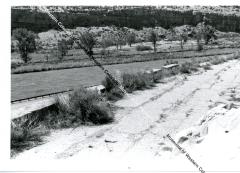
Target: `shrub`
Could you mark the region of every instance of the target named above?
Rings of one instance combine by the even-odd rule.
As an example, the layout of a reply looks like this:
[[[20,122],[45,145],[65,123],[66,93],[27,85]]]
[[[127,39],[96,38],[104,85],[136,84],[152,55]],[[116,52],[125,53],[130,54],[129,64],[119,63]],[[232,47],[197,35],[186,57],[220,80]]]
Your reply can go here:
[[[240,53],[235,53],[231,56],[226,58],[228,59],[226,60],[231,60],[238,59],[240,57],[239,54]]]
[[[154,85],[158,80],[159,79],[154,78],[153,74],[142,73],[132,74],[125,73],[121,76],[122,78],[122,84],[125,90],[130,93],[136,90],[141,90],[153,87]],[[116,101],[123,97],[124,95],[124,94],[116,85],[112,84],[112,83],[108,77],[106,77],[104,81],[101,83],[105,86],[106,90],[105,94],[103,95],[109,100]]]
[[[21,126],[15,126],[11,125],[11,156],[13,156],[20,152],[24,151],[23,150],[31,148],[40,144],[43,143],[43,139],[42,136],[46,135],[47,131],[45,131],[39,128],[29,128],[19,125]]]
[[[22,63],[18,62],[11,62],[11,69],[15,69],[20,66],[21,66]]]
[[[67,105],[62,103],[58,98],[57,103],[59,110],[60,111],[58,115],[63,121],[61,121],[62,125],[67,126],[75,124],[75,125],[84,124],[101,124],[108,123],[113,121],[113,118],[112,113],[108,106],[106,102],[104,102],[102,97],[95,91],[88,90],[82,87],[74,92],[69,96],[69,104]],[[66,118],[65,122],[64,118]]]
[[[211,64],[216,65],[220,64],[224,62],[226,62],[226,60],[227,59],[223,58],[214,57],[210,62]]]
[[[114,88],[115,86],[115,85],[111,80],[110,78],[106,76],[104,80],[103,79],[102,84],[105,88],[107,92],[108,92]]]
[[[68,99],[64,99],[59,97],[56,100],[56,104],[38,111],[29,114],[23,117],[17,119],[12,122],[11,131],[11,155],[13,156],[18,153],[26,149],[29,149],[42,143],[43,141],[43,136],[50,132],[46,129],[75,127],[81,124],[103,124],[108,123],[113,121],[113,115],[108,104],[104,102],[102,97],[95,91],[86,90],[85,88],[81,88],[71,94]],[[18,123],[18,126],[14,125]]]
[[[152,50],[152,47],[150,46],[142,45],[138,45],[137,47],[136,45],[136,50],[139,51],[141,51]]]
[[[208,64],[203,65],[203,69],[206,70],[211,70],[212,69],[210,64],[206,63]]]
[[[196,63],[187,62],[183,63],[180,67],[180,72],[183,73],[190,74],[193,70],[193,72],[198,71],[198,65]]]
[[[151,76],[145,73],[130,74],[124,73],[122,76],[123,81],[123,85],[126,90],[131,93],[132,92],[136,90],[140,90],[152,87],[153,85],[154,87],[154,82],[152,77],[149,77]]]
[[[106,91],[104,94],[104,95],[107,99],[112,101],[116,101],[122,98],[123,98],[124,94],[118,87],[119,86],[117,86],[112,82],[110,78],[106,76],[104,80],[102,81],[102,85],[105,87]]]
[[[124,93],[117,87],[112,88],[109,92],[108,90],[105,94],[105,96],[108,100],[115,101],[116,101],[124,97]]]
[[[167,60],[164,65],[177,64],[178,64],[178,61],[177,60],[173,61],[175,60]]]

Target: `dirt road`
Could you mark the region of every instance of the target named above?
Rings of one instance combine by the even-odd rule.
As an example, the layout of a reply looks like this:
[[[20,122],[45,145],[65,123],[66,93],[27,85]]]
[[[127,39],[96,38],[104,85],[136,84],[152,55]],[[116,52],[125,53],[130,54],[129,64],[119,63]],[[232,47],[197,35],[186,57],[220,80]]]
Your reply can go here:
[[[240,85],[240,60],[233,60],[223,64],[212,66],[213,69],[208,71],[200,71],[191,76],[181,75],[170,78],[164,83],[160,83],[154,88],[150,90],[140,91],[135,92],[122,100],[115,103],[120,107],[115,113],[116,119],[114,123],[101,126],[85,126],[74,129],[66,129],[52,132],[45,140],[49,141],[42,145],[19,154],[15,159],[75,159],[94,156],[96,157],[99,152],[103,156],[123,157],[141,155],[153,157],[161,157],[162,153],[166,152],[170,152],[174,149],[170,146],[170,142],[165,136],[170,133],[173,136],[180,131],[196,124],[201,117],[212,107],[219,102],[228,103],[229,101],[221,94],[230,89]]]

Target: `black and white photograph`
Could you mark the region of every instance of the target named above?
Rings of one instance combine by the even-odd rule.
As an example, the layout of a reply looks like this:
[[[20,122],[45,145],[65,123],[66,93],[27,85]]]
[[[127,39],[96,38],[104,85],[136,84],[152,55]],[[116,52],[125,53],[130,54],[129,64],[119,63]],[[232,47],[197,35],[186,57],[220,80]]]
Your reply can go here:
[[[10,162],[38,161],[38,165],[29,171],[45,171],[41,167],[41,161],[48,161],[62,162],[54,171],[63,171],[60,165],[73,160],[77,170],[101,171],[105,170],[118,171],[165,171],[198,172],[203,173],[213,171],[240,171],[240,46],[240,5],[182,5],[178,4],[166,5],[162,4],[128,5],[97,4],[87,5],[82,4],[74,5],[55,5],[53,0],[51,5],[14,5],[9,6],[10,16],[9,40],[10,96],[10,115],[3,115],[9,117],[9,158]],[[109,162],[117,160],[117,167]]]

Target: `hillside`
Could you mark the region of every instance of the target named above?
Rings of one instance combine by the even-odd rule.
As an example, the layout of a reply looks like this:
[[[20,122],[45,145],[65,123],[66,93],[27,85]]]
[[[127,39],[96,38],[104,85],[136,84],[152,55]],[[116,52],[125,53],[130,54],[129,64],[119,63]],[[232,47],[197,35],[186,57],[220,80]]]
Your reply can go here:
[[[213,7],[196,6],[192,7],[184,6],[161,6],[157,7],[153,6],[135,7],[127,6],[119,7],[121,6],[105,7],[94,7],[81,6],[77,7],[48,7],[57,19],[63,23],[66,28],[70,28],[96,26],[109,26],[114,25],[120,27],[126,27],[133,28],[138,30],[144,27],[153,27],[160,26],[166,29],[177,26],[186,25],[193,25],[193,26],[202,21],[204,14],[210,21],[212,26],[221,31],[230,32],[240,32],[240,14],[238,6],[231,6],[223,7],[219,6]],[[57,25],[51,20],[47,14],[45,14],[36,7],[12,7],[12,29],[23,27],[38,32],[43,32],[52,29],[59,29]]]

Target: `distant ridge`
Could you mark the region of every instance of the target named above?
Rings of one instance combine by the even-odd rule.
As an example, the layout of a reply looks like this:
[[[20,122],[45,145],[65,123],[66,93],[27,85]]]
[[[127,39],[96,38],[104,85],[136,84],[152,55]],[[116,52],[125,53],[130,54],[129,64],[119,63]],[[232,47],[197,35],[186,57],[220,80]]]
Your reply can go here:
[[[195,26],[198,22],[202,21],[204,14],[210,21],[212,26],[221,31],[228,32],[236,32],[240,33],[240,6],[101,6],[48,6],[49,10],[63,23],[66,28],[75,28],[81,26],[85,27],[94,26],[109,26],[114,25],[120,27],[127,27],[136,29],[140,29],[143,27],[151,27],[160,26],[167,29],[177,26],[186,25],[191,25]],[[42,32],[51,29],[58,29],[58,26],[54,22],[50,20],[48,16],[40,11],[36,6],[12,6],[12,29],[23,27],[38,32]]]

